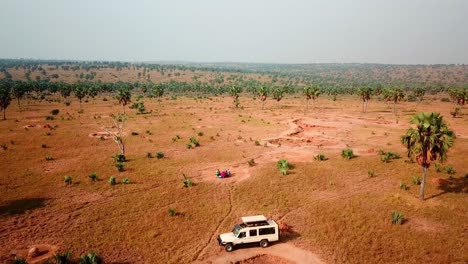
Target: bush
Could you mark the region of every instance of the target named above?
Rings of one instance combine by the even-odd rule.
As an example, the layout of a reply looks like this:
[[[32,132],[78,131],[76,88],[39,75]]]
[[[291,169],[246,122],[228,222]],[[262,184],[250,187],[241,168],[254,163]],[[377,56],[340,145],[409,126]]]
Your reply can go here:
[[[1,144],[1,147],[4,151],[8,149],[7,144],[3,143],[5,144]]]
[[[444,170],[447,174],[452,175],[454,175],[456,172],[453,166],[449,165],[445,167]]]
[[[450,114],[455,118],[458,116],[461,116],[462,115],[461,108],[459,107],[455,107],[451,112],[450,110]]]
[[[121,154],[115,154],[117,155],[113,156],[114,161],[117,162],[125,162],[126,160],[126,159],[125,155]]]
[[[65,251],[67,252],[59,253],[55,254],[53,257],[54,263],[57,264],[67,264],[71,263],[71,253],[69,251]]]
[[[124,178],[122,181],[123,184],[129,184],[130,182],[129,178]]]
[[[288,173],[289,168],[290,170],[290,165],[288,161],[283,159],[277,162],[277,167],[283,175],[287,175]]]
[[[414,176],[413,175],[412,180],[413,185],[420,185],[421,183],[421,178],[418,176]]]
[[[93,252],[91,252],[85,255],[81,256],[79,263],[80,264],[102,264],[103,262],[102,258],[98,255]]]
[[[250,167],[254,166],[256,164],[253,158],[251,159],[247,162]]]
[[[198,132],[197,135],[199,136],[203,136],[205,134],[202,132]]]
[[[405,183],[401,182],[399,185],[400,189],[404,190],[408,190],[409,188]]]
[[[188,148],[186,149],[192,149],[193,147],[191,143],[187,143],[186,147]]]
[[[327,159],[324,154],[320,153],[315,156],[314,157],[315,160],[319,161],[323,161],[327,160]]]
[[[133,136],[139,135],[139,133],[137,132],[132,131],[131,134]]]
[[[353,150],[349,148],[345,149],[343,149],[341,153],[341,155],[342,157],[347,159],[349,160],[355,157],[353,153]]]
[[[50,161],[53,160],[53,157],[49,155],[48,155],[45,157],[46,161]]]
[[[199,147],[200,145],[198,141],[198,140],[193,137],[192,138],[191,136],[190,141],[195,147]]]
[[[68,185],[71,185],[72,183],[72,177],[67,175],[68,176],[64,176],[64,183]]]
[[[255,142],[255,146],[260,146],[261,145],[259,141],[257,139]]]
[[[149,158],[153,158],[153,156],[151,152],[147,152],[147,153],[146,157]]]
[[[113,176],[111,176],[108,181],[109,184],[111,185],[115,185],[116,183],[116,178]]]
[[[93,181],[97,181],[98,179],[96,172],[94,172],[89,175],[87,176]]]
[[[175,209],[171,208],[168,210],[169,217],[170,215],[171,217],[176,215],[176,213]]]
[[[15,256],[14,260],[8,263],[13,264],[26,264],[28,263],[25,259],[21,257]]]
[[[368,177],[370,177],[371,178],[376,176],[374,171],[370,169],[368,171]]]
[[[125,170],[125,163],[123,162],[117,162],[116,161],[115,166],[118,170],[120,172],[126,171]]]
[[[436,163],[435,164],[435,168],[436,172],[441,172],[443,169],[444,168],[440,165],[442,164]]]
[[[192,186],[193,183],[192,182],[190,178],[189,178],[184,174],[183,173],[183,178],[184,178],[183,182],[183,186],[187,188]]]
[[[45,119],[48,120],[53,120],[56,119],[52,116],[46,116]]]
[[[58,110],[60,109],[53,109],[51,112],[52,115],[58,115],[60,111]]]
[[[381,161],[387,163],[394,159],[399,159],[400,157],[401,156],[397,153],[395,153],[388,151],[390,152],[385,152],[385,151],[381,149],[377,152],[381,155]]]
[[[392,212],[391,214],[391,218],[392,224],[396,224],[401,225],[403,224],[404,220],[405,219],[403,214],[399,212]]]
[[[450,102],[450,99],[445,97],[440,100],[443,102]]]
[[[162,152],[157,152],[156,155],[157,159],[161,159],[165,157],[165,154]]]

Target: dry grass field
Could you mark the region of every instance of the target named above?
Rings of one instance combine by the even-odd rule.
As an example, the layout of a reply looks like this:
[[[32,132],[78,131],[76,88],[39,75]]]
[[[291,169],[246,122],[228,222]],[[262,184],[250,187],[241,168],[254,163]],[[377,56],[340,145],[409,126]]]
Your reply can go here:
[[[368,113],[361,113],[361,103],[357,97],[338,97],[337,102],[322,96],[308,111],[304,111],[305,98],[289,96],[279,103],[268,100],[264,111],[259,101],[245,96],[240,98],[242,109],[232,109],[232,99],[228,97],[193,98],[179,97],[175,100],[165,96],[161,103],[153,99],[143,99],[150,113],[138,115],[135,109],[127,109],[128,119],[125,125],[126,171],[118,172],[111,157],[119,152],[116,143],[93,135],[114,128],[110,115],[123,110],[109,94],[82,104],[82,112],[77,101],[68,106],[55,102],[23,101],[21,112],[14,103],[7,109],[7,121],[0,121],[0,250],[0,260],[3,264],[15,254],[22,254],[33,245],[43,245],[52,251],[71,251],[75,258],[91,250],[103,256],[107,263],[216,263],[242,253],[243,249],[228,253],[218,246],[215,237],[222,232],[226,232],[245,215],[263,214],[293,226],[294,231],[272,248],[286,244],[315,253],[324,263],[468,263],[468,115],[453,119],[449,113],[454,103],[441,102],[439,97],[426,96],[423,102],[401,102],[397,117],[392,112],[392,106],[376,100],[369,101]],[[433,163],[429,170],[425,202],[418,201],[419,186],[412,184],[412,177],[421,174],[421,168],[416,164],[408,162],[400,138],[410,126],[409,118],[422,110],[440,112],[457,135],[454,147],[449,151],[447,164],[456,169],[455,175],[436,171]],[[262,248],[248,249],[259,256],[239,263],[267,263],[272,260],[289,264],[287,259],[262,254]],[[385,164],[380,160],[379,149],[399,153],[402,157]],[[287,159],[294,167],[283,177],[276,167],[278,159]],[[392,225],[390,216],[393,211],[402,212],[407,220],[402,225]],[[232,178],[220,179],[213,176],[217,168],[232,170]],[[343,159],[340,154],[343,148],[352,148],[357,157],[350,160]],[[201,146],[188,150],[187,144],[192,136],[199,140]],[[192,179],[194,186],[187,188],[183,187],[183,174]],[[165,152],[164,159],[147,158],[147,153]],[[61,110],[54,120],[45,120],[53,108]],[[63,180],[66,175],[72,176],[73,184],[67,186]],[[324,153],[328,160],[316,161],[313,156]],[[110,176],[117,177],[117,184],[112,186],[107,182]],[[87,176],[95,171],[99,180],[94,182]],[[410,189],[402,190],[399,183],[405,183]],[[175,209],[176,216],[169,216],[169,209]],[[130,178],[130,184],[122,184],[124,178]],[[252,159],[256,162],[252,167],[247,163]],[[369,177],[368,172],[373,170],[375,177]]]

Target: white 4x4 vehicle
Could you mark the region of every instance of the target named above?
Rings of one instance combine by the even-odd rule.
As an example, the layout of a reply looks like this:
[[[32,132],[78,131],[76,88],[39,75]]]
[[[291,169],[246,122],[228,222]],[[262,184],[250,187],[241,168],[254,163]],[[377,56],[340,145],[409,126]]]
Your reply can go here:
[[[234,248],[234,246],[242,244],[258,243],[262,247],[268,247],[269,242],[278,241],[279,239],[279,231],[278,226],[276,222],[272,220],[268,220],[264,215],[253,216],[241,217],[243,223],[234,226],[232,232],[222,234],[217,237],[219,245],[224,246],[226,251],[231,252]]]

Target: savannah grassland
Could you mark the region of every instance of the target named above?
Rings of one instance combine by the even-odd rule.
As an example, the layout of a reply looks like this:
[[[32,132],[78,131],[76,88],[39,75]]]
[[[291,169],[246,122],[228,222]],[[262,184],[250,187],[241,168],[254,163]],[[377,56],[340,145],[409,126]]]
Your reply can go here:
[[[260,102],[247,95],[240,97],[241,109],[233,109],[231,97],[164,97],[160,103],[153,99],[143,99],[150,113],[141,115],[132,109],[127,109],[128,118],[125,128],[128,163],[124,172],[117,172],[112,157],[119,151],[112,139],[102,140],[91,135],[113,126],[110,115],[123,109],[111,95],[103,95],[80,106],[76,100],[69,106],[56,102],[24,100],[20,112],[14,101],[7,111],[8,120],[0,122],[0,143],[7,148],[0,150],[0,259],[4,263],[13,252],[38,244],[56,245],[61,251],[70,250],[76,257],[91,250],[98,252],[108,263],[188,263],[196,260],[203,261],[215,255],[226,254],[214,238],[221,232],[226,232],[245,215],[263,214],[293,226],[294,233],[284,237],[283,243],[290,243],[318,254],[327,263],[464,263],[468,261],[468,212],[467,208],[468,116],[453,118],[448,114],[454,103],[440,101],[440,96],[426,96],[422,102],[401,102],[397,118],[392,112],[391,106],[382,101],[370,100],[368,113],[361,113],[361,103],[357,97],[341,96],[335,102],[326,96],[321,97],[305,112],[305,99],[299,95],[286,97],[279,104],[269,99],[263,111]],[[420,111],[439,111],[457,135],[454,147],[450,150],[447,165],[455,167],[456,173],[452,178],[430,166],[425,202],[418,201],[419,186],[411,184],[411,177],[422,173],[418,164],[405,162],[405,149],[398,140],[410,126],[408,118]],[[402,158],[384,164],[377,153],[379,148],[401,154]],[[286,159],[294,166],[285,177],[275,167],[278,159]],[[402,212],[407,220],[403,225],[391,225],[390,214],[394,211]],[[217,168],[232,170],[233,178],[220,180],[213,175]],[[352,148],[358,157],[349,160],[342,159],[339,152],[346,147]],[[185,147],[191,137],[197,138],[202,146],[192,149]],[[147,152],[164,151],[165,159],[147,158]],[[183,174],[192,179],[194,186],[183,188]],[[45,120],[53,108],[61,110],[54,120]],[[319,162],[312,158],[319,153],[324,153],[329,160]],[[65,175],[73,177],[73,184],[69,187],[62,182]],[[112,187],[106,182],[111,175],[120,183]],[[100,180],[94,183],[87,176],[94,171]],[[167,213],[171,207],[179,214],[172,217]],[[406,183],[410,190],[399,189],[400,182]],[[122,178],[129,178],[132,184],[120,184]],[[368,170],[375,171],[375,177],[368,177]],[[247,164],[252,158],[255,162],[254,167]],[[47,124],[56,129],[43,128]],[[46,156],[54,159],[46,162]]]

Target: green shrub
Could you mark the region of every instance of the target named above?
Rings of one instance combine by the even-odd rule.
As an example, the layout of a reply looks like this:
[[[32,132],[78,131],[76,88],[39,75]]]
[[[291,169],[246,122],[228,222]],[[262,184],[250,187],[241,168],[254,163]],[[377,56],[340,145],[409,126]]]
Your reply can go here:
[[[125,163],[123,162],[117,162],[116,161],[115,166],[119,172],[121,172],[125,171]]]
[[[315,160],[319,161],[323,161],[327,160],[327,159],[324,154],[320,153],[315,156],[314,157]]]
[[[374,171],[371,169],[369,169],[368,172],[368,177],[370,177],[371,178],[376,176]]]
[[[441,172],[443,169],[442,165],[438,163],[435,163],[435,168],[436,172]]]
[[[28,263],[25,259],[21,257],[15,256],[14,260],[8,263],[13,264],[26,264]]]
[[[192,182],[190,178],[189,178],[184,174],[183,173],[183,178],[184,178],[183,182],[183,186],[187,188],[192,186],[193,183]]]
[[[343,149],[341,153],[341,155],[342,157],[347,159],[349,160],[355,157],[352,149],[348,148],[347,149]]]
[[[412,181],[413,185],[420,185],[421,183],[421,178],[418,176],[412,176]]]
[[[170,215],[171,217],[176,215],[176,213],[175,209],[171,208],[168,210],[169,217]]]
[[[257,139],[255,142],[255,146],[260,146],[261,145],[259,141]]]
[[[113,176],[111,176],[108,181],[109,184],[111,185],[115,185],[116,183],[116,178]]]
[[[103,262],[102,258],[98,255],[93,252],[91,252],[87,254],[80,257],[80,259],[79,264],[102,264]]]
[[[395,153],[388,151],[390,152],[385,152],[385,151],[381,149],[380,148],[378,152],[381,156],[381,161],[387,163],[394,159],[399,159],[400,157],[401,156],[397,153]]]
[[[405,219],[403,214],[399,212],[392,212],[391,215],[391,220],[392,224],[395,224],[402,225]]]
[[[52,115],[58,115],[60,111],[58,110],[60,109],[53,109],[51,112]]]
[[[456,172],[453,166],[449,165],[445,167],[444,170],[447,174],[452,175],[454,175]]]
[[[192,138],[191,136],[190,141],[195,147],[199,147],[200,145],[198,141],[198,140],[193,137]]]
[[[151,152],[147,152],[147,153],[146,157],[149,158],[153,158],[153,156]]]
[[[164,153],[160,151],[161,152],[157,152],[156,155],[157,159],[161,159],[165,157],[165,154]]]
[[[48,120],[53,120],[56,119],[52,116],[46,116],[45,119]]]
[[[126,160],[126,159],[125,155],[121,154],[115,154],[117,155],[113,156],[114,161],[117,162],[125,162]]]
[[[205,134],[202,132],[198,132],[197,135],[199,136],[203,136]]]
[[[48,155],[45,157],[46,161],[50,161],[53,160],[53,157],[49,155]]]
[[[400,189],[404,190],[408,190],[409,188],[405,183],[401,182],[400,183],[399,185]]]
[[[455,119],[458,116],[462,116],[461,108],[457,106],[458,107],[456,107],[451,111],[450,112],[450,113]]]
[[[122,181],[123,184],[129,184],[130,182],[129,178],[124,178]]]
[[[72,183],[72,177],[67,175],[65,176],[64,177],[64,183],[68,185],[71,185]]]
[[[57,264],[67,264],[71,263],[71,253],[69,251],[65,251],[67,252],[59,253],[55,254],[53,257],[54,263]]]
[[[191,143],[187,143],[186,147],[188,148],[186,149],[192,149],[193,147]]]
[[[289,168],[290,170],[290,165],[288,161],[283,159],[277,162],[277,167],[283,175],[287,175],[288,173]]]
[[[92,173],[87,176],[93,181],[97,181],[98,179],[97,173],[95,172]]]

